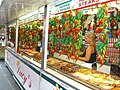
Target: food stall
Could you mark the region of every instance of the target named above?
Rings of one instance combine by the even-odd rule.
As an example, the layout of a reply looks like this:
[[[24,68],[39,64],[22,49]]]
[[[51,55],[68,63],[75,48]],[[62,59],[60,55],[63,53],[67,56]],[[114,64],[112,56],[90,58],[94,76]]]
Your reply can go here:
[[[84,90],[82,89],[89,90],[120,90],[120,79],[119,75],[111,72],[111,66],[116,64],[119,72],[119,66],[120,56],[119,52],[120,44],[119,37],[120,39],[119,30],[119,26],[116,28],[117,32],[117,39],[111,41],[111,38],[110,38],[112,27],[118,25],[119,18],[116,19],[116,23],[114,26],[112,21],[113,17],[111,19],[111,13],[116,13],[115,11],[108,11],[111,10],[110,4],[112,3],[116,4],[116,2],[112,0],[103,0],[105,1],[99,0],[94,1],[80,0],[67,0],[63,1],[59,0],[54,0],[54,2],[49,4],[42,8],[41,8],[33,13],[24,17],[19,18],[16,26],[16,32],[18,33],[16,43],[16,47],[15,51],[11,48],[7,47],[5,53],[5,58],[6,64],[9,68],[13,75],[16,81],[22,89],[29,90]],[[97,58],[97,66],[98,64],[97,70],[93,70],[90,65],[85,63],[82,61],[78,60],[78,56],[80,56],[87,45],[85,42],[85,34],[91,31],[95,32],[98,38],[98,41],[96,45],[96,50],[98,54],[96,58]],[[111,53],[117,55],[111,61]],[[118,11],[114,17],[119,17]],[[115,49],[117,52],[110,52]],[[112,46],[112,50],[110,47],[108,46]],[[72,59],[73,56],[76,59]],[[109,52],[109,54],[106,53]]]
[[[4,53],[5,51],[6,39],[5,35],[6,37],[5,32],[6,29],[4,25],[1,25],[0,28],[0,58],[1,60],[4,59],[5,55]]]

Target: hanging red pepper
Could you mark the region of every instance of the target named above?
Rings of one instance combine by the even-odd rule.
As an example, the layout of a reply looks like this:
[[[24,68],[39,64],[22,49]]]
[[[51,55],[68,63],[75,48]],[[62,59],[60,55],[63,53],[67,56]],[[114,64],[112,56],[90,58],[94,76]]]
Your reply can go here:
[[[32,35],[33,36],[36,34],[33,32]]]
[[[66,35],[69,35],[70,34],[70,30],[67,30],[66,33]]]
[[[74,22],[76,26],[79,22],[77,19],[76,19]]]
[[[48,50],[50,50],[50,47],[48,45]]]
[[[62,36],[60,34],[60,33],[55,36],[59,37]]]
[[[104,61],[100,59],[99,55],[97,59],[99,61],[100,65],[100,67],[102,67],[104,63]]]
[[[106,15],[107,17],[108,15],[108,10],[104,10]]]
[[[68,50],[64,50],[65,54],[68,54]]]
[[[102,36],[101,37],[100,35],[99,40],[104,43],[104,40]]]
[[[78,38],[75,36],[73,38],[74,42],[76,42]]]
[[[120,36],[120,27],[117,31],[117,35]]]
[[[50,27],[48,33],[51,34],[52,33],[52,29]]]
[[[70,60],[71,56],[71,54],[68,54],[68,60]]]
[[[75,10],[75,14],[77,15],[78,14],[78,10]]]
[[[69,15],[71,18],[73,15],[71,11]]]
[[[59,23],[60,23],[60,19],[56,18],[56,22]]]
[[[75,34],[78,34],[80,31],[80,29],[78,28],[75,29]]]
[[[99,33],[102,32],[102,28],[101,27],[97,27],[97,30],[96,28],[95,33]]]
[[[59,31],[59,25],[56,26],[57,31]]]
[[[72,47],[72,46],[71,44],[68,49],[69,51]]]
[[[98,25],[102,25],[103,23],[102,19],[101,21],[100,19],[98,22]]]
[[[61,50],[59,54],[60,57],[62,53],[63,54],[65,53]]]
[[[91,30],[92,29],[91,22],[92,24],[92,20],[88,25],[88,29],[86,30]]]
[[[61,37],[64,37],[65,35],[66,34],[62,33]]]
[[[75,55],[74,56],[76,60],[75,63],[79,58],[79,56]]]
[[[57,47],[56,48],[55,46],[54,51],[57,51]]]
[[[104,65],[104,61],[102,60],[98,61],[100,62],[100,66],[98,67],[102,67]]]
[[[51,50],[51,52],[53,55],[55,51],[53,50]]]
[[[64,25],[64,27],[67,27],[67,22],[65,22]]]
[[[115,22],[111,22],[110,26],[113,27],[114,27],[116,23]]]
[[[65,13],[63,13],[63,17],[66,18],[67,16],[67,14]]]

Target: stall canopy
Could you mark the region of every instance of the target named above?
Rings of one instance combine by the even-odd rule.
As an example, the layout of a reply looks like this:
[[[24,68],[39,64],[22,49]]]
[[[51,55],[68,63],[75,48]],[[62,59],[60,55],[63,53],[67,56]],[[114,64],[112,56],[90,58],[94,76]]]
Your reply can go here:
[[[74,4],[74,8],[82,8],[86,7],[91,6],[92,3],[97,4],[101,2],[104,2],[102,3],[107,2],[116,1],[115,5],[111,5],[109,6],[120,7],[120,0],[87,0],[89,1],[85,0],[74,0],[76,1],[72,0],[0,0],[0,25],[14,20],[15,19],[27,14],[36,10],[39,8],[52,2],[54,2],[54,4],[59,10],[57,11],[63,12],[60,10],[65,10],[69,8],[71,8]],[[88,4],[87,2],[89,2],[87,1],[92,2]],[[71,4],[69,3],[72,2]],[[72,3],[75,2],[77,3]],[[69,6],[70,4],[70,7]]]
[[[42,6],[49,4],[52,0],[3,0],[3,2],[1,2],[0,11],[0,25],[4,24],[13,20],[19,17],[27,14],[31,12],[36,10]]]

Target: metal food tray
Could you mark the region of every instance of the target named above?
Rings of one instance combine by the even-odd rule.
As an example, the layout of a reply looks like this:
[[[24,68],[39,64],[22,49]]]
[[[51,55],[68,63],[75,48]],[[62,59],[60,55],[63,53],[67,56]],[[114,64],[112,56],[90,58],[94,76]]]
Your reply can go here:
[[[33,57],[34,56],[29,56],[29,55],[24,52],[26,51],[21,51],[21,54],[24,55],[30,59],[32,59],[37,62],[38,61],[38,59]],[[42,60],[39,60],[40,62],[37,63],[41,63]]]
[[[84,80],[80,78],[78,78],[74,76],[70,73],[64,71],[60,69],[58,69],[55,67],[53,66],[55,65],[50,66],[52,65],[48,65],[48,69],[49,68],[67,77],[75,81],[79,82],[79,83],[84,85],[94,90],[107,90],[102,87],[100,87],[100,86],[93,83],[88,82],[88,80]],[[77,64],[75,66],[80,68],[78,69],[87,69],[91,70],[91,69],[81,66]],[[69,62],[56,58],[55,59],[61,60],[59,61],[67,62],[69,65],[69,63],[72,64],[74,63]],[[95,74],[104,74],[101,72],[93,70],[97,73]],[[117,79],[116,76],[113,76],[113,77]]]
[[[74,77],[69,73],[65,72],[61,70],[59,70],[55,68],[48,65],[48,69],[49,68],[67,77],[81,84],[94,90],[102,90],[104,89],[94,84],[92,84],[82,79],[77,79],[79,78]]]

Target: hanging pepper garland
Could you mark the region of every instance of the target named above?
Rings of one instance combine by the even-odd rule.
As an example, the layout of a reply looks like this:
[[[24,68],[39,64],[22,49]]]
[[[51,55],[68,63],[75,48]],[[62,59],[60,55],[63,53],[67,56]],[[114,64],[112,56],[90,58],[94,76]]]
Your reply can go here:
[[[75,57],[76,61],[78,60],[78,56],[80,55],[80,49],[82,46],[82,30],[81,32],[82,28],[81,23],[82,12],[81,10],[77,11],[79,10],[74,11],[72,9],[70,12],[62,13],[64,14],[58,17],[54,17],[50,19],[49,26],[49,35],[48,50],[53,54],[58,51],[59,53],[59,57],[62,54],[66,54],[68,57],[69,60],[72,56]]]
[[[120,36],[120,28],[118,28],[117,33],[118,36]]]
[[[120,40],[119,40],[115,43],[115,47],[120,48]]]
[[[19,33],[18,31],[19,37],[19,44],[20,48],[30,48],[28,49],[36,48],[36,47],[38,43],[36,42],[41,41],[42,37],[42,28],[39,27],[43,25],[41,24],[40,26],[40,21],[38,20],[36,21],[28,22],[28,23],[20,25],[19,28]]]
[[[115,44],[115,47],[118,48],[119,48],[119,61],[120,59],[120,39],[118,39]]]
[[[105,28],[108,26],[107,21],[108,9],[106,5],[103,5],[103,6],[99,8],[97,15],[97,19],[98,19],[97,23],[98,27],[96,28],[95,32],[98,36],[99,41],[97,45],[96,44],[97,56],[96,55],[97,59],[101,65],[99,66],[102,67],[102,66],[106,60],[107,56],[108,58],[107,54],[107,50],[106,52],[107,48],[108,40],[108,35],[107,34],[108,30]]]
[[[8,40],[10,40],[14,45],[15,43],[16,31],[16,26],[11,26],[13,27],[9,27],[7,34],[8,32]]]

